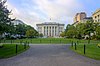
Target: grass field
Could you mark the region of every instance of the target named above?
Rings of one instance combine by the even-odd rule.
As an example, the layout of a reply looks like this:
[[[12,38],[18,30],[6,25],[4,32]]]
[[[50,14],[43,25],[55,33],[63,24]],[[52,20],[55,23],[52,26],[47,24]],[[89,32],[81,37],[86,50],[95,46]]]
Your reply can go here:
[[[0,48],[0,59],[4,58],[8,58],[9,57],[14,56],[24,51],[30,47],[28,45],[26,48],[25,50],[23,45],[18,45],[17,54],[16,51],[16,45],[14,44],[4,44],[2,48]]]
[[[88,40],[82,40],[74,39],[60,38],[34,38],[32,39],[24,39],[10,40],[1,40],[2,43],[18,43],[23,42],[21,43],[26,42],[28,42],[32,44],[69,44],[73,41],[74,42],[83,43],[87,44],[88,42]],[[90,43],[92,44],[97,43],[95,44],[100,43],[100,41],[96,40],[91,40]]]
[[[77,49],[76,51],[75,48],[76,47],[71,47],[72,50],[78,53],[87,57],[94,58],[92,59],[100,60],[100,48],[96,45],[98,44],[86,44],[86,51],[84,55],[84,44],[79,44],[77,46],[76,45]]]

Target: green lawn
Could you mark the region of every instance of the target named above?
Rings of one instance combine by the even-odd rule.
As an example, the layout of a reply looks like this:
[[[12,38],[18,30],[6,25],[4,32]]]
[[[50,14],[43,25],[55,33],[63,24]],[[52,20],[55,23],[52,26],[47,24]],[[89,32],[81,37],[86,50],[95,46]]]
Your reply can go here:
[[[83,47],[84,49],[84,44],[81,44],[77,45],[77,50],[75,50],[75,47],[71,47],[72,50],[78,53],[87,57],[89,57],[95,59],[100,60],[100,48],[96,45],[98,44],[86,44],[86,53],[84,55],[84,51]]]
[[[0,42],[5,43],[12,43],[10,42],[14,43],[27,42],[34,44],[68,44],[72,41],[70,39],[58,38],[34,38],[32,39],[23,39],[11,40],[3,40]]]
[[[4,44],[2,48],[0,48],[0,58],[6,58],[14,56],[28,49],[30,47],[28,46],[27,45],[25,50],[23,45],[18,45],[17,54],[16,51],[16,45],[14,44]]]
[[[78,40],[78,43],[82,43],[83,45],[83,43],[87,44],[88,42],[88,40],[82,40],[74,39],[60,38],[34,38],[32,39],[24,39],[10,40],[1,40],[2,43],[14,43],[27,42],[34,44],[70,44],[73,40],[73,42],[77,42]],[[92,44],[96,43],[100,43],[100,41],[96,40],[90,40],[91,45]]]

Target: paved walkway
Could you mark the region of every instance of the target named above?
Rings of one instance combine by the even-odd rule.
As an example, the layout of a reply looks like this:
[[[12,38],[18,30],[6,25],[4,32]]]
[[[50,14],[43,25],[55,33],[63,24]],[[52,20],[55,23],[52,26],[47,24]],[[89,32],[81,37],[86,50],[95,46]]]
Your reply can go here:
[[[18,55],[14,57],[6,59],[0,59],[0,66],[100,66],[100,61],[95,60],[79,55],[70,50],[69,49],[69,45],[31,45],[30,49],[25,52]]]

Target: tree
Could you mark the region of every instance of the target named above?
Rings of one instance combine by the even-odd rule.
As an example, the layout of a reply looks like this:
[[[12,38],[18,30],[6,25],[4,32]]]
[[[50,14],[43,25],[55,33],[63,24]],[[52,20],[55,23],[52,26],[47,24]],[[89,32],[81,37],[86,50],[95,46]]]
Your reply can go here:
[[[15,34],[24,35],[25,35],[26,31],[27,29],[28,31],[27,27],[24,26],[26,25],[20,24],[18,25],[16,25],[15,30]]]
[[[39,36],[39,34],[36,30],[31,28],[32,29],[28,29],[26,32],[26,36],[29,38],[37,38],[35,37]]]
[[[95,25],[96,27],[95,22],[94,24],[92,20],[89,20],[85,23],[80,23],[77,25],[76,26],[77,32],[78,30],[77,38],[81,38],[86,35],[90,36],[89,37],[90,40],[91,38],[91,33],[94,33],[95,31],[95,27],[96,29]]]
[[[65,35],[65,32],[63,32],[59,35],[62,37],[66,36]]]
[[[96,33],[97,39],[100,39],[100,27],[99,25],[96,29]]]
[[[69,29],[71,25],[69,23],[66,27],[65,31],[66,33]]]
[[[39,37],[43,37],[43,34],[41,33],[40,32]]]
[[[79,39],[82,39],[82,36],[84,36],[85,30],[84,32],[85,28],[85,23],[80,23],[76,25],[77,36],[75,36]]]
[[[10,12],[5,5],[6,1],[7,0],[0,0],[0,35],[2,35],[2,33],[9,31],[10,27],[11,29],[10,25],[11,27],[11,21],[15,20],[13,19],[12,19],[8,16],[11,14],[11,10]]]
[[[77,34],[77,32],[75,26],[68,24],[65,30],[65,36],[69,38],[75,38]]]
[[[77,34],[77,31],[73,29],[74,30],[68,30],[66,34],[67,37],[70,38],[75,38]]]
[[[30,38],[34,37],[35,31],[32,29],[26,31],[26,35],[29,39]]]

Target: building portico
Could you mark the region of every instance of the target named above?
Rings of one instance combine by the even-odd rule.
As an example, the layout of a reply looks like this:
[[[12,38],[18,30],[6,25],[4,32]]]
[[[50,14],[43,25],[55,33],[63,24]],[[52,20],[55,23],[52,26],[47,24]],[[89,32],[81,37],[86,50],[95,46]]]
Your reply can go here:
[[[51,22],[47,23],[37,24],[37,29],[40,34],[41,34],[42,32],[43,36],[52,37],[59,37],[61,32],[65,31],[64,30],[64,24],[54,23]]]

